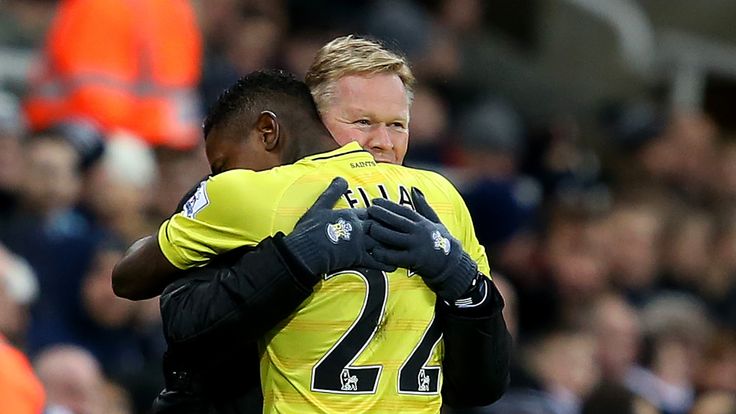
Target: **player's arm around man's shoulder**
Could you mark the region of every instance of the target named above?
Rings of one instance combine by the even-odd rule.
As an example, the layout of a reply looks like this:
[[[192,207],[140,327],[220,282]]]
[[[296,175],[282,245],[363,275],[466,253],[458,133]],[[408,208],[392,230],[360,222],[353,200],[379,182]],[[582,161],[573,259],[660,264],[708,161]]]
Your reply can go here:
[[[175,213],[161,225],[157,233],[143,238],[132,245],[114,268],[112,278],[113,289],[118,296],[134,300],[147,299],[159,295],[167,285],[181,276],[184,269],[203,264],[217,254],[246,244],[247,237],[236,233],[235,229],[250,225],[248,216],[241,212],[250,209],[248,203],[253,202],[256,197],[246,197],[253,172],[242,170],[238,170],[202,180],[185,195]]]

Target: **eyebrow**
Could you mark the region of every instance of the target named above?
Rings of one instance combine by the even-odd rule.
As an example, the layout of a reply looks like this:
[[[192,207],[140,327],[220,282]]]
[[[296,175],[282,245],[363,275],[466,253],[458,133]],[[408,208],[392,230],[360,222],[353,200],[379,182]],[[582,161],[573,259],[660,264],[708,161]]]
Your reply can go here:
[[[348,117],[365,117],[375,119],[380,117],[374,112],[366,110],[361,108],[345,108],[343,114]],[[408,122],[410,114],[406,114],[406,116],[395,117],[391,117],[391,121],[399,121]]]

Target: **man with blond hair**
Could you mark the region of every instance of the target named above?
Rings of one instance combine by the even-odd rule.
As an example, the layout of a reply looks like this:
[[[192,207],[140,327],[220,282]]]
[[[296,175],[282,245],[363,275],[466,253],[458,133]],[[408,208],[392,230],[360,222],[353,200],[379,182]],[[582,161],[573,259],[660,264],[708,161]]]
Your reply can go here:
[[[324,47],[317,56],[307,79],[324,123],[340,145],[356,141],[379,162],[398,164],[402,162],[407,149],[409,114],[414,79],[404,59],[371,41],[350,37],[335,39]],[[439,301],[441,326],[445,335],[445,362],[453,358],[457,366],[448,368],[443,362],[443,369],[454,371],[450,378],[458,378],[460,372],[471,368],[483,369],[482,356],[471,364],[463,362],[471,357],[464,340],[470,336],[482,342],[489,332],[497,334],[502,345],[494,344],[490,352],[503,348],[507,355],[507,333],[498,306],[486,307],[487,315],[443,301]],[[186,299],[179,308],[176,301],[182,299],[182,289],[196,290],[192,284],[209,285],[210,280],[199,280],[188,286],[176,283],[175,295],[165,295],[166,308],[163,313],[166,324],[167,313],[180,321],[182,313],[187,311],[184,303],[192,299],[184,293]],[[426,375],[418,380],[418,395],[435,394],[439,391],[425,390],[431,371],[420,370]],[[351,195],[346,192],[345,197],[351,208],[362,202],[366,207],[369,203],[364,193]],[[300,303],[279,301],[279,291],[271,289],[274,302],[285,308],[295,309]],[[349,385],[357,382],[348,368],[341,374],[346,374],[344,394],[350,394]],[[213,172],[230,169],[234,165],[220,165],[216,158],[211,160]],[[499,389],[492,395],[477,395],[476,402],[498,397]],[[390,254],[384,257],[387,263],[402,260]],[[394,249],[407,253],[408,246],[392,245]],[[252,310],[247,307],[237,310],[242,316]],[[449,387],[461,388],[467,380],[461,384],[450,382]],[[169,334],[176,331],[176,326],[169,325]],[[495,287],[488,281],[488,289],[496,292]],[[505,379],[506,373],[504,369],[499,375]],[[263,330],[263,320],[256,324]],[[349,56],[340,58],[341,51]],[[491,294],[482,297],[499,296]]]
[[[413,99],[414,77],[405,58],[385,48],[377,42],[352,36],[345,36],[334,39],[319,50],[305,78],[305,82],[309,87],[323,122],[338,143],[342,145],[354,140],[374,155],[375,161],[402,164],[408,147],[410,109]]]

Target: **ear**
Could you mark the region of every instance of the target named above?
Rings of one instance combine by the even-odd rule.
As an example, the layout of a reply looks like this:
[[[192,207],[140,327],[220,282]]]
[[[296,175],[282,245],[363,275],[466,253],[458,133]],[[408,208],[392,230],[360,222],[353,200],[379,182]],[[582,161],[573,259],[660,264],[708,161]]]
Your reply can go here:
[[[262,111],[256,119],[256,129],[258,136],[266,151],[273,151],[278,146],[280,138],[280,126],[276,115],[270,111]]]

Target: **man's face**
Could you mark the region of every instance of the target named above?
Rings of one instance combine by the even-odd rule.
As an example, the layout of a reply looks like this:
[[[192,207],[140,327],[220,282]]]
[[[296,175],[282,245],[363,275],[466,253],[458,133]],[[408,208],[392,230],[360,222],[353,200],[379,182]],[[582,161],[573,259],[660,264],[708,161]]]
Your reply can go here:
[[[341,78],[335,83],[334,96],[325,111],[321,114],[324,123],[339,145],[344,145],[352,141],[358,142],[363,148],[372,153],[376,161],[401,164],[407,151],[408,141],[409,107],[405,88],[400,78],[394,74],[378,74],[374,75],[352,75]]]

